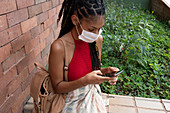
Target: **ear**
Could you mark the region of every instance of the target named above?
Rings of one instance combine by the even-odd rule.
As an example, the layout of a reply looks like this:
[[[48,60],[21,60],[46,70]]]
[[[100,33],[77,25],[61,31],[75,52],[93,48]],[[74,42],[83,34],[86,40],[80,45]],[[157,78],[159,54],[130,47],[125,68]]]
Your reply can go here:
[[[73,24],[76,25],[78,24],[77,16],[76,15],[72,15],[71,18]]]

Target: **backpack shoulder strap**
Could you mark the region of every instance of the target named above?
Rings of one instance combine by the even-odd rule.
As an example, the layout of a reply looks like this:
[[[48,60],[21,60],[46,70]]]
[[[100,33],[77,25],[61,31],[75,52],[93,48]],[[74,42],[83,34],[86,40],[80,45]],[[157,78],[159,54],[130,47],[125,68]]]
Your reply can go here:
[[[60,38],[63,44],[64,48],[64,68],[63,66],[64,74],[64,80],[67,81],[68,81],[68,71],[69,67],[68,64],[69,66],[68,55],[68,49],[66,43],[64,39]]]

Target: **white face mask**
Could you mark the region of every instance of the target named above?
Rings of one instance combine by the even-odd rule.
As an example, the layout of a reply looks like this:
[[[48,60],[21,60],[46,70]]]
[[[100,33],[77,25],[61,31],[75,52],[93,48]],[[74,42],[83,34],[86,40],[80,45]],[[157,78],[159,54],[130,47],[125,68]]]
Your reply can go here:
[[[79,36],[78,37],[79,39],[84,41],[88,43],[91,43],[97,40],[100,35],[101,35],[102,31],[100,28],[99,33],[100,34],[97,34],[84,30],[81,25],[79,21],[79,23],[82,29],[82,31],[81,36],[77,28],[77,24],[76,27],[76,29]]]

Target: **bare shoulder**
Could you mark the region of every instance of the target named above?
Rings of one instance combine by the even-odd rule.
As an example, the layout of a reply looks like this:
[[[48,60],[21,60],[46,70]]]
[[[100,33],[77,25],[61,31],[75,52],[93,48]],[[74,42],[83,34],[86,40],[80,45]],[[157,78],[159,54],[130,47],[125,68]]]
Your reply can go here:
[[[58,39],[54,41],[51,45],[51,52],[53,53],[57,53],[55,52],[59,53],[57,52],[63,52],[64,50],[63,41],[62,43],[61,39]]]
[[[58,53],[63,54],[64,53],[64,49],[65,47],[63,46],[69,46],[67,47],[68,49],[73,42],[70,37],[69,33],[66,34],[60,38],[54,41],[51,46],[51,53],[49,54],[53,53],[60,54]]]

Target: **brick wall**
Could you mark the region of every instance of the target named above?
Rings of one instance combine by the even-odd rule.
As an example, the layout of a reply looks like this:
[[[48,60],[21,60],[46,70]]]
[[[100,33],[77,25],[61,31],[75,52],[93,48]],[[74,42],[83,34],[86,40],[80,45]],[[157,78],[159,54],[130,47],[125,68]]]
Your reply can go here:
[[[23,108],[23,104],[24,104],[29,95],[30,84],[32,76],[35,71],[34,62],[38,62],[45,66],[47,63],[49,53],[50,45],[56,38],[58,35],[60,27],[57,27],[57,20],[58,14],[62,4],[63,0],[0,0],[0,113],[21,113]]]
[[[157,15],[158,19],[165,20],[166,21],[170,20],[170,9],[165,3],[164,4],[162,0],[151,0],[151,11],[154,11],[154,14]]]

